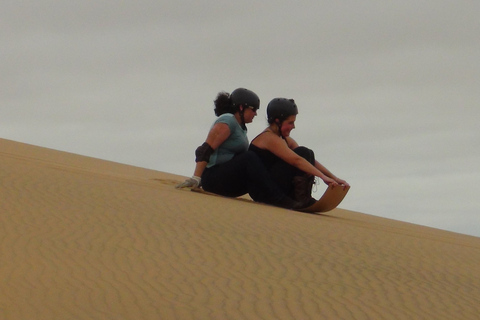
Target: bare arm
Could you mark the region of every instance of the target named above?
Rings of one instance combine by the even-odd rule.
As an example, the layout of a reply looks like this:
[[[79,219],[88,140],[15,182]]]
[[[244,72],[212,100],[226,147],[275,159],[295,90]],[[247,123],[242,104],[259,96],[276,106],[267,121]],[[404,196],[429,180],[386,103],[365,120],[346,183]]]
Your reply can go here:
[[[330,177],[321,170],[307,161],[307,160],[296,153],[292,149],[298,147],[298,145],[293,138],[288,137],[286,141],[275,135],[271,134],[265,134],[262,138],[262,142],[260,147],[264,148],[268,150],[289,164],[307,173],[321,178],[326,184],[331,185],[339,185],[334,179]]]
[[[207,142],[214,150],[218,148],[230,135],[230,130],[227,124],[223,123],[216,123],[211,129],[208,134],[205,142]]]
[[[330,178],[334,180],[340,185],[342,185],[346,187],[349,187],[349,184],[344,180],[337,177],[324,166],[316,160],[315,163],[315,167],[323,173]]]
[[[197,162],[195,166],[194,174],[192,174],[196,177],[201,177],[207,165],[207,162],[205,161],[201,161],[203,162]]]
[[[268,150],[289,164],[305,172],[321,178],[326,184],[335,186],[341,184],[339,185],[349,186],[347,182],[337,177],[318,161],[315,161],[315,165],[313,165],[305,159],[292,150],[299,146],[297,142],[293,138],[289,137],[284,140],[275,135],[269,134],[261,135],[261,139],[258,139],[255,144],[259,147]]]
[[[217,123],[212,127],[207,136],[205,142],[208,143],[213,150],[217,149],[230,135],[230,130],[227,124],[223,123]],[[196,162],[193,177],[188,179],[184,182],[178,185],[177,184],[177,188],[190,187],[197,187],[200,183],[200,178],[208,163],[207,161],[200,161]]]
[[[338,183],[340,185],[346,186],[346,187],[350,185],[345,181],[337,177],[330,171],[324,166],[319,162],[315,159],[315,168],[316,168],[320,171],[326,176],[332,179]],[[288,147],[293,150],[299,146],[297,142],[292,138],[287,136],[286,140],[287,140]]]
[[[213,126],[209,132],[205,141],[207,143],[211,146],[213,150],[217,149],[230,135],[230,130],[227,124],[223,123],[218,123]],[[207,161],[200,161],[202,162],[197,162],[195,168],[194,172],[194,176],[201,177],[202,174],[207,165]]]

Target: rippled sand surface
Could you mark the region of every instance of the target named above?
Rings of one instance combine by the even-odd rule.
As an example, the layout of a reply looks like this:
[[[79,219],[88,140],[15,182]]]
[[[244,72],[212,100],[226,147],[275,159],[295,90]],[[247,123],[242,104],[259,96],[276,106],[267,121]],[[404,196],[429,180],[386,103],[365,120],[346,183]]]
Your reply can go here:
[[[0,139],[0,249],[1,254],[0,319],[133,319],[454,319],[480,319],[480,238],[458,234],[340,209],[321,215],[306,214],[254,203],[245,199],[237,200],[180,190],[173,188],[183,177]]]

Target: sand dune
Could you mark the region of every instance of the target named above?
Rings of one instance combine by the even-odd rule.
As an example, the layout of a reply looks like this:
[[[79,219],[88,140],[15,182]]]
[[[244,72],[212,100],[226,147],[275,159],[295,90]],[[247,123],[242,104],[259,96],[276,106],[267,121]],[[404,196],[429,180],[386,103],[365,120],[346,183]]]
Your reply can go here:
[[[133,319],[469,319],[480,319],[480,238],[458,234],[340,209],[321,215],[306,214],[240,200],[235,200],[174,189],[173,185],[183,177],[0,139],[0,248],[1,256],[0,319]]]

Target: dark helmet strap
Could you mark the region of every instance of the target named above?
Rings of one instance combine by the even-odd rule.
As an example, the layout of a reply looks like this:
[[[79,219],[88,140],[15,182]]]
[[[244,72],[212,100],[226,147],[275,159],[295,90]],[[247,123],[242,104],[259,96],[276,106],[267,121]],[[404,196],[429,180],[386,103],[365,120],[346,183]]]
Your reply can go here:
[[[244,116],[244,112],[245,108],[242,107],[241,109],[239,106],[239,111],[241,122],[241,126],[243,130],[247,131],[247,128],[245,122]]]
[[[283,120],[278,120],[278,123],[277,121],[275,122],[278,128],[280,136],[282,139],[286,140],[285,137],[284,137],[282,132]]]

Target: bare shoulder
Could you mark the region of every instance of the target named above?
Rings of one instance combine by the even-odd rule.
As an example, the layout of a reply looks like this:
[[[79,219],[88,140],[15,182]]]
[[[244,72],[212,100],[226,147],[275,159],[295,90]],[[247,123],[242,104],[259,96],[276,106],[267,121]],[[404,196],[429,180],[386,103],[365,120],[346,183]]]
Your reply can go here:
[[[279,139],[281,140],[281,138],[269,131],[264,131],[255,138],[251,143],[260,148],[269,150],[270,149],[276,144]]]

